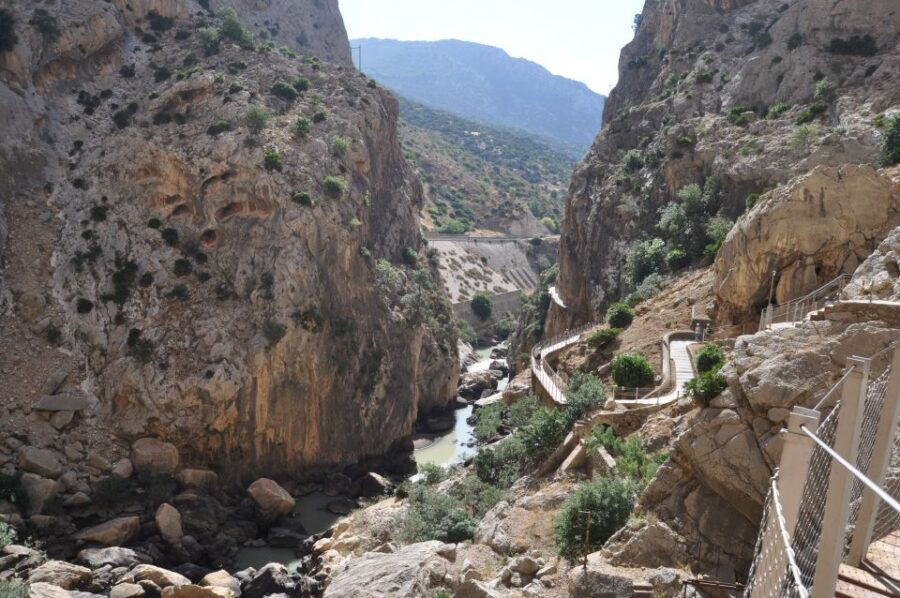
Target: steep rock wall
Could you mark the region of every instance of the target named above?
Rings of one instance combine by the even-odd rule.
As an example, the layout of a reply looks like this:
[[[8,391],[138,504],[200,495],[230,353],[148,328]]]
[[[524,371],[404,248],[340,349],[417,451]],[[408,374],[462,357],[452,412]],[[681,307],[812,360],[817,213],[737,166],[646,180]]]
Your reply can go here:
[[[148,0],[125,3],[66,2],[54,16],[59,35],[42,35],[31,26],[32,7],[13,5],[18,42],[12,52],[0,53],[0,100],[4,104],[0,153],[2,269],[0,273],[0,333],[4,345],[18,348],[0,355],[0,386],[4,387],[0,433],[58,451],[73,443],[114,458],[136,437],[155,436],[175,442],[187,463],[215,465],[225,476],[291,475],[383,454],[409,435],[419,414],[443,407],[453,398],[457,374],[454,331],[435,267],[423,253],[417,218],[423,200],[421,186],[404,161],[396,137],[397,101],[344,65],[313,61],[311,54],[344,61],[336,49],[347,45],[335,3],[235,2],[253,30],[256,17],[319,30],[323,37],[297,58],[242,49],[226,42],[217,54],[206,56],[194,30],[215,21],[193,1]],[[68,423],[34,407],[42,395],[84,396]],[[299,75],[308,78],[311,89],[289,102],[269,91],[276,82],[293,82]],[[265,108],[269,125],[255,134],[245,124],[250,105]],[[175,19],[171,27],[156,32],[147,18],[152,12]],[[310,133],[297,136],[292,127],[301,116],[310,120]],[[16,457],[4,447],[0,460],[8,469]]]

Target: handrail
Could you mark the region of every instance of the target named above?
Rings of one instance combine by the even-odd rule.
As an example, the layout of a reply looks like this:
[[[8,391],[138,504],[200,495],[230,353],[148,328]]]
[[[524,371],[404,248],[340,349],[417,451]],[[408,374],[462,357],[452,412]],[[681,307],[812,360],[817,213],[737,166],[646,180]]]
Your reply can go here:
[[[810,313],[820,308],[818,304],[823,301],[827,302],[835,297],[833,291],[837,290],[837,295],[843,290],[845,283],[851,279],[850,274],[843,274],[830,281],[803,296],[780,305],[770,305],[763,309],[760,315],[760,323],[759,330],[763,330],[773,323],[794,322],[802,320]],[[815,307],[815,309],[808,308]]]

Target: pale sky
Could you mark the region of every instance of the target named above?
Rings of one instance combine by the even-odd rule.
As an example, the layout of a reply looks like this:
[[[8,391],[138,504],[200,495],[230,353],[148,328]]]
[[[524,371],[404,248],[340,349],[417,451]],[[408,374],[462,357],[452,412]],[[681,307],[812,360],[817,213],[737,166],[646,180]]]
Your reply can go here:
[[[584,82],[596,92],[607,95],[616,81],[619,51],[633,36],[631,25],[635,14],[641,12],[645,0],[338,0],[350,38],[376,37],[412,41],[433,41],[443,39],[458,39],[500,47],[512,56],[529,59],[543,66],[555,74]]]

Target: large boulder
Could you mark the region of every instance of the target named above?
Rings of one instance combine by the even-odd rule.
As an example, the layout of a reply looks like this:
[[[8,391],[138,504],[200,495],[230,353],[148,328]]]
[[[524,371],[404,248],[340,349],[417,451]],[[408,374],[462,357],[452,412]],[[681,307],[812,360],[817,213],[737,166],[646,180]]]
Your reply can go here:
[[[160,588],[166,588],[172,586],[177,586],[190,585],[191,581],[186,577],[178,573],[171,571],[149,564],[140,564],[135,567],[124,577],[119,581],[127,583],[139,583],[142,581],[150,581]]]
[[[132,567],[140,563],[145,558],[140,556],[133,550],[116,546],[104,548],[89,548],[81,550],[78,554],[77,561],[93,569],[99,569],[105,566],[109,566],[113,568],[124,567]]]
[[[28,585],[28,598],[71,598],[71,593],[68,591],[56,585],[44,582],[36,582]]]
[[[91,570],[87,568],[62,561],[55,560],[51,560],[44,563],[32,571],[28,578],[28,584],[41,582],[48,583],[70,590],[78,588],[89,581],[92,577]]]
[[[586,569],[580,566],[574,567],[570,570],[568,577],[568,595],[572,598],[586,598],[629,597],[634,595],[634,580],[602,562],[598,554],[594,553],[588,556],[588,565]]]
[[[162,598],[234,598],[234,594],[230,589],[219,587],[204,587],[190,584],[192,585],[172,586],[163,589],[161,594]]]
[[[29,500],[29,512],[33,514],[42,512],[46,503],[56,497],[59,491],[59,484],[53,480],[31,473],[24,473],[21,478],[21,484],[27,495]]]
[[[225,588],[229,590],[236,596],[241,596],[241,591],[240,582],[225,570],[221,570],[209,573],[200,580],[199,585],[206,587],[212,587]]]
[[[372,498],[392,493],[393,485],[384,477],[374,472],[369,472],[362,477],[358,482],[360,496],[367,498]]]
[[[270,563],[255,572],[251,579],[243,585],[242,598],[263,598],[276,594],[286,594],[292,596],[297,589],[297,582],[293,580],[284,565],[277,563]]]
[[[462,397],[468,400],[475,400],[481,397],[484,391],[496,389],[497,385],[497,380],[491,375],[490,371],[486,370],[482,371],[466,373],[461,376],[457,392]]]
[[[19,450],[18,459],[19,466],[22,470],[46,477],[55,479],[63,473],[63,468],[59,454],[54,451],[47,449],[43,449],[31,446],[24,446]]]
[[[273,480],[266,478],[259,478],[248,487],[247,491],[263,512],[268,515],[275,516],[285,515],[291,512],[295,505],[295,501],[291,495],[283,488]]]
[[[173,444],[153,438],[141,438],[133,443],[131,459],[135,471],[139,473],[158,474],[174,474],[178,468],[179,460],[179,451]]]
[[[155,514],[155,522],[163,538],[171,544],[175,545],[180,544],[183,536],[182,519],[180,512],[174,507],[167,503],[162,503],[158,508]]]
[[[127,516],[118,518],[81,530],[73,535],[73,539],[108,546],[117,546],[126,545],[136,537],[140,531],[140,520],[138,516]]]
[[[436,585],[443,583],[449,572],[450,563],[441,553],[447,553],[446,544],[436,541],[429,541],[405,546],[393,553],[368,552],[358,557],[349,558],[332,572],[331,580],[324,594],[324,598],[343,598],[351,595],[357,598],[380,598],[384,596],[390,596],[394,598],[417,598],[431,595]]]

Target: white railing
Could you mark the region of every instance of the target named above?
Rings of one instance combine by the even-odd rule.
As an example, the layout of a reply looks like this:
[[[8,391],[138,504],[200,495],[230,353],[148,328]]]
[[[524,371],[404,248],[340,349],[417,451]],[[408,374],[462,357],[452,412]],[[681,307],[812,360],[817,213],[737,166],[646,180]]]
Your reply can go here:
[[[781,305],[770,305],[761,312],[759,330],[763,330],[779,323],[792,323],[801,321],[809,314],[816,311],[837,300],[846,285],[851,279],[850,275],[844,274],[832,280],[804,296]]]
[[[582,334],[597,325],[593,323],[589,323],[577,328],[568,330],[561,334],[536,344],[533,348],[531,354],[531,367],[536,379],[554,402],[558,405],[565,405],[567,401],[564,390],[568,385],[553,369],[547,359],[550,355],[578,342]]]
[[[884,484],[891,460],[899,456],[894,441],[900,409],[900,351],[895,343],[869,358],[851,357],[851,367],[812,409],[794,407],[785,430],[781,461],[768,496],[745,597],[807,596],[822,598],[834,596],[841,564],[860,566],[872,542],[900,528],[900,484]],[[893,350],[892,363],[870,383],[870,375],[874,367],[884,364],[878,358],[888,350]],[[840,397],[824,420],[819,410],[838,389]]]

